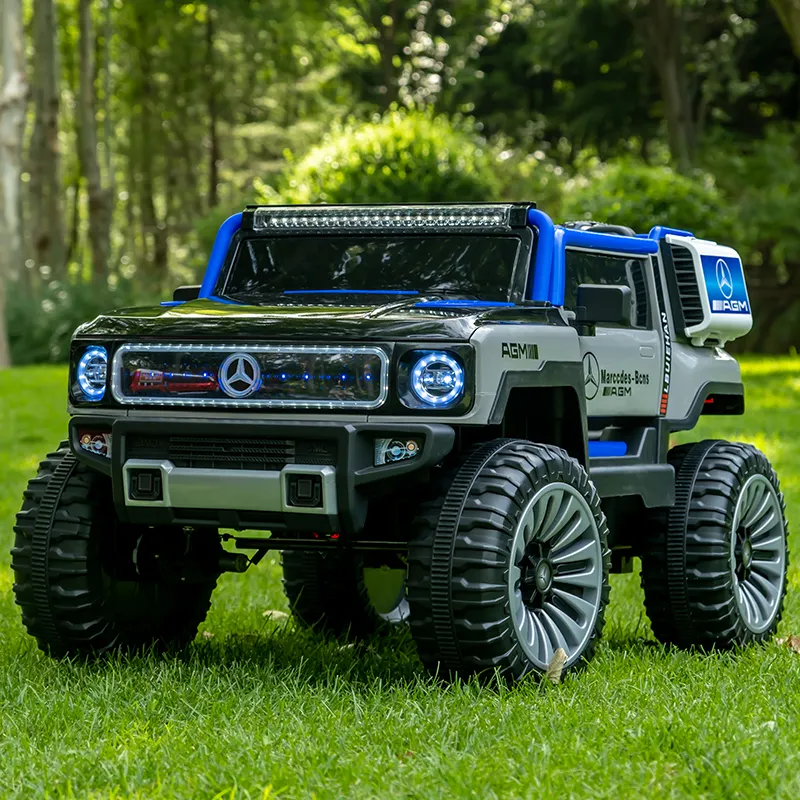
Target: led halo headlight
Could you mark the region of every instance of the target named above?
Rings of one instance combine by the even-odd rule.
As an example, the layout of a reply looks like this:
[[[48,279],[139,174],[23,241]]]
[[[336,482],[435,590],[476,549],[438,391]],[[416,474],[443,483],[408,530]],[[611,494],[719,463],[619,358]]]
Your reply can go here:
[[[98,402],[102,400],[105,394],[106,388],[108,365],[108,354],[105,347],[93,346],[87,349],[81,357],[77,365],[76,374],[78,385],[85,399],[91,402]]]
[[[459,399],[464,391],[465,381],[465,374],[464,369],[454,357],[444,352],[433,352],[422,356],[413,367],[410,374],[410,383],[413,393],[419,401],[426,405],[441,408],[451,405]]]

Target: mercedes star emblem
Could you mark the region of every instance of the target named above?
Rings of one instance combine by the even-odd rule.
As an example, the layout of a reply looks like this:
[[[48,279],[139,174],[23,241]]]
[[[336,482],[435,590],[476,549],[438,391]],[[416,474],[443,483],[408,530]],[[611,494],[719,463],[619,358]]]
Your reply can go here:
[[[600,386],[600,370],[598,361],[595,355],[588,351],[583,357],[584,377],[585,396],[587,400],[592,400],[597,396]]]
[[[227,357],[222,364],[219,371],[219,383],[224,392],[229,396],[236,399],[243,399],[255,393],[261,386],[261,369],[257,361],[251,355],[244,353],[236,353]]]
[[[719,289],[725,299],[731,299],[733,292],[733,284],[730,269],[725,260],[720,258],[717,262],[716,267],[716,277]]]

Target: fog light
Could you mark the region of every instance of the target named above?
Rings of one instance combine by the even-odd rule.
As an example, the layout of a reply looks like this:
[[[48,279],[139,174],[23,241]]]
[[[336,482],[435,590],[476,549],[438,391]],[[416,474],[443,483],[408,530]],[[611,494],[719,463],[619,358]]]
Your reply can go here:
[[[413,439],[387,438],[375,439],[374,466],[379,466],[400,461],[411,459],[419,455],[421,451],[421,443]]]
[[[111,434],[108,432],[88,430],[78,430],[78,439],[80,447],[85,451],[95,455],[99,455],[107,458],[111,458]]]

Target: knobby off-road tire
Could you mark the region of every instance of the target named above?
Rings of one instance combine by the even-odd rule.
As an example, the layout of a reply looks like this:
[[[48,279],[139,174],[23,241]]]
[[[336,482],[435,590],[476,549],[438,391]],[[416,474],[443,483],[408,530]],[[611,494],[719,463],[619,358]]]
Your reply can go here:
[[[777,477],[766,456],[751,445],[714,440],[674,447],[668,457],[676,472],[676,499],[673,507],[652,520],[642,561],[642,579],[646,607],[654,635],[663,643],[684,647],[722,648],[766,640],[774,633],[780,618],[785,593],[788,559],[785,505]]]
[[[609,589],[610,552],[607,545],[607,526],[597,493],[582,466],[561,449],[520,440],[491,441],[472,452],[453,476],[444,477],[440,497],[421,506],[409,552],[409,586],[410,626],[421,660],[432,673],[444,676],[499,675],[512,683],[530,673],[544,673],[558,647],[567,652],[566,669],[573,669],[591,659],[603,628]]]
[[[145,559],[142,543],[145,536],[158,536],[147,545],[175,544],[179,555],[185,548],[185,533],[174,529],[152,529],[118,523],[115,515],[108,478],[79,464],[64,442],[60,449],[40,464],[38,476],[29,482],[15,528],[15,543],[11,553],[16,601],[21,608],[23,623],[43,651],[56,657],[97,655],[116,649],[138,649],[151,646],[161,649],[181,647],[194,638],[199,624],[206,616],[217,579],[206,576],[185,582],[174,571],[171,577],[137,580],[136,558]],[[221,547],[215,531],[192,532],[192,552],[203,551],[204,563],[218,563]]]
[[[282,557],[284,590],[294,617],[303,626],[335,636],[350,635],[357,638],[367,638],[392,626],[406,621],[408,617],[408,605],[405,595],[405,566],[399,563],[389,568],[368,566],[360,555],[352,552],[284,551]]]

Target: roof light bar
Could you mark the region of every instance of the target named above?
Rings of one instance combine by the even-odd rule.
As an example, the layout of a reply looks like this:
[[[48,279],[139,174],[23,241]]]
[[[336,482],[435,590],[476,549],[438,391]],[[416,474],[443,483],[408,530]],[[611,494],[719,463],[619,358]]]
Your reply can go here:
[[[369,207],[365,206],[269,207],[258,207],[254,213],[253,226],[254,230],[267,230],[289,232],[375,230],[458,230],[462,231],[511,230],[511,204],[489,204],[484,205],[408,206],[389,206]]]

